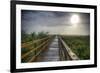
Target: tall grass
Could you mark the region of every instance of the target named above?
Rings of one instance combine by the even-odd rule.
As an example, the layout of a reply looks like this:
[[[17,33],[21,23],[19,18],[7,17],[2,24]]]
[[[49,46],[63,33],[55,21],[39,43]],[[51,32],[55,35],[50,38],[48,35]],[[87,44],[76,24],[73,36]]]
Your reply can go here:
[[[63,36],[63,38],[67,45],[71,48],[74,53],[76,53],[77,56],[82,60],[90,59],[90,38],[89,40],[90,36]]]

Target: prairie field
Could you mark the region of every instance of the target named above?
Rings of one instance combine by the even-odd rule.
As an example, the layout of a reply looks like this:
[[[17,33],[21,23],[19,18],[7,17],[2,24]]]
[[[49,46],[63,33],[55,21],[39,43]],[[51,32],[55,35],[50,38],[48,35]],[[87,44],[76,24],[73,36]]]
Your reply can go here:
[[[90,36],[62,36],[62,37],[65,42],[71,49],[81,60],[85,60],[90,59]]]

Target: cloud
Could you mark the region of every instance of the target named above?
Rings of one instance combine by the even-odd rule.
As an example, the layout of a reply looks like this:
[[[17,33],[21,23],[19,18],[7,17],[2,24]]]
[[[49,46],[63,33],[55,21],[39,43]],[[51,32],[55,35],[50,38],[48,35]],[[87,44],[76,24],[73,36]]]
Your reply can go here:
[[[70,23],[70,19],[73,14],[77,14],[75,13],[69,12],[57,12],[45,11],[41,11],[27,10],[22,10],[21,13],[21,26],[22,30],[26,31],[28,33],[34,32],[47,31],[52,34],[58,34],[63,32],[65,31],[61,31],[66,28],[64,27],[68,27],[66,29],[71,26],[73,25]],[[79,14],[81,19],[82,20],[80,24],[89,24],[89,14],[81,13],[76,13]],[[89,25],[84,25],[87,27],[89,27]],[[70,29],[70,30],[74,30],[72,29],[74,28]],[[89,29],[86,30],[89,31]]]

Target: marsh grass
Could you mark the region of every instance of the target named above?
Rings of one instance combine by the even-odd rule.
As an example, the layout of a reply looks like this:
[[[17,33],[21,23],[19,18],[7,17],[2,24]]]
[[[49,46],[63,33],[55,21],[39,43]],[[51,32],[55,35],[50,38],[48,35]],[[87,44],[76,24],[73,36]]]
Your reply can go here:
[[[81,60],[85,60],[90,59],[90,36],[62,36],[62,37],[66,43],[72,50]]]

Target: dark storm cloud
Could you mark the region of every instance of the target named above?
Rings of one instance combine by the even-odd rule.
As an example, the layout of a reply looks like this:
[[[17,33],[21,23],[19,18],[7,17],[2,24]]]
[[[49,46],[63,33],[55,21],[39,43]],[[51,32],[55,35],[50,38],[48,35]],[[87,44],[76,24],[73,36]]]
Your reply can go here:
[[[27,10],[22,10],[21,13],[21,24],[22,30],[23,30],[29,33],[35,31],[35,32],[44,31],[49,31],[49,32],[53,31],[51,32],[56,31],[53,29],[58,29],[59,31],[63,29],[63,28],[67,26],[71,26],[71,24],[70,19],[73,14],[75,14],[79,15],[80,19],[81,20],[79,24],[84,24],[86,28],[84,28],[88,31],[89,31],[90,17],[89,13],[82,13],[68,12],[61,12],[47,11],[41,11]],[[56,33],[58,31],[54,32]]]
[[[79,15],[81,19],[81,24],[90,24],[90,14],[88,13],[82,13],[84,14],[79,13]]]
[[[44,11],[27,11],[27,10],[22,10],[22,24],[24,24],[27,25],[28,23],[32,23],[32,25],[40,25],[41,24],[41,25],[45,25],[45,26],[58,26],[61,25],[62,26],[62,25],[66,25],[66,24],[63,24],[63,22],[65,21],[65,15],[66,15],[66,13],[61,13],[61,12],[59,13],[58,12],[44,12]],[[66,20],[67,22],[68,20]],[[66,19],[68,19],[66,18]]]

